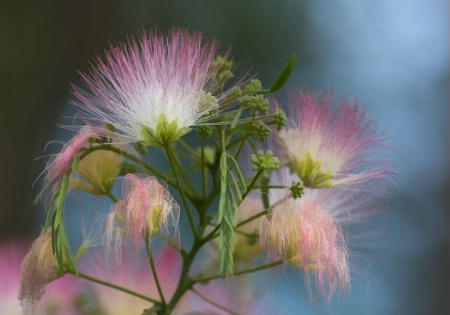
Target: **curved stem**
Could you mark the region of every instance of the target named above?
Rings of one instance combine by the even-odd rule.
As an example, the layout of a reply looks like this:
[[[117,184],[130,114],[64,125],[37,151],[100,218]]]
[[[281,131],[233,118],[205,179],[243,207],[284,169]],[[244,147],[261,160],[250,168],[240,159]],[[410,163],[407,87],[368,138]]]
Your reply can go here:
[[[186,199],[185,192],[183,188],[180,184],[180,180],[178,177],[178,170],[171,150],[169,146],[167,145],[164,147],[170,164],[174,174],[176,178],[177,186],[187,213],[190,225],[195,238],[197,239],[198,237],[197,231],[195,225],[193,217],[189,207],[188,201]]]
[[[150,246],[149,237],[145,237],[146,249],[153,275],[157,288],[159,294],[162,302],[162,306],[163,308],[166,306],[166,302],[162,291],[158,277],[153,258],[153,255],[152,255]]]
[[[214,306],[232,315],[240,315],[239,313],[235,312],[232,310],[220,305],[217,303],[209,299],[203,295],[193,288],[191,288],[191,291],[205,301]]]
[[[254,177],[252,181],[247,188],[246,192],[243,195],[241,201],[241,203],[250,192],[253,188],[253,187],[261,174],[264,172],[260,170],[257,173]]]
[[[110,198],[110,199],[116,203],[118,203],[119,200],[110,192],[112,191],[108,191],[104,193],[104,194]]]
[[[78,272],[78,277],[80,277],[90,281],[96,283],[121,291],[128,294],[142,299],[148,301],[157,305],[161,305],[161,302],[157,300],[139,293],[123,287],[118,285],[113,284],[102,280],[88,275],[80,272]],[[69,270],[65,273],[69,273],[73,275],[77,275],[75,273]]]
[[[235,272],[229,277],[233,277],[250,273],[275,267],[280,265],[284,263],[281,259],[277,261],[273,262],[266,265],[263,265],[256,267]],[[220,274],[200,279],[196,279],[196,282],[204,283],[213,280],[217,279],[221,279],[223,278]]]

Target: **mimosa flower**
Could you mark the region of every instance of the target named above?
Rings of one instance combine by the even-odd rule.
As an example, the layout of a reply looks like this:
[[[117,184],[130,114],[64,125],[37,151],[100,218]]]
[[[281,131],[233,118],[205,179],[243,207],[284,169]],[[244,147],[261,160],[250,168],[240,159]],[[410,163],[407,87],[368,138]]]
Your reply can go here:
[[[80,74],[87,91],[75,86],[72,91],[78,100],[74,105],[85,115],[84,119],[99,125],[112,124],[115,128],[115,133],[109,134],[118,142],[139,142],[145,145],[158,145],[163,146],[175,141],[188,132],[192,126],[201,124],[230,106],[228,95],[233,89],[222,91],[224,84],[232,75],[224,71],[224,62],[213,61],[219,51],[217,42],[204,40],[201,33],[190,34],[184,30],[174,29],[165,36],[156,32],[142,32],[137,39],[132,38],[125,44],[113,46],[107,51],[105,59],[97,58],[88,74]]]
[[[70,276],[68,278],[58,279],[63,276],[60,270],[56,258],[53,253],[52,246],[51,231],[49,228],[46,233],[39,236],[34,242],[30,250],[23,260],[21,282],[19,296],[24,309],[25,314],[31,313],[36,314],[48,314],[42,310],[42,313],[36,310],[59,306],[61,313],[55,312],[55,314],[70,314],[69,310],[74,311],[75,300],[75,296],[78,290],[76,279]],[[42,306],[37,304],[47,291],[49,289]]]
[[[49,313],[57,315],[75,314],[75,298],[79,292],[79,287],[75,277],[69,276],[49,283],[45,288],[46,294],[42,298],[37,305],[31,301],[26,301],[26,307],[23,311],[18,294],[20,290],[22,273],[21,267],[22,261],[26,255],[29,247],[28,242],[13,242],[7,243],[3,242],[0,246],[0,302],[2,314],[17,315],[27,314],[30,312],[34,315],[48,315]],[[33,265],[33,271],[36,272],[35,268],[39,266]],[[31,271],[24,271],[24,274],[29,274]]]
[[[316,92],[304,92],[298,93],[292,92],[289,96],[290,117],[287,128],[279,133],[278,138],[282,151],[280,155],[288,165],[293,173],[297,174],[301,179],[306,187],[323,188],[339,185],[347,185],[364,182],[374,179],[382,179],[392,174],[391,163],[380,156],[380,150],[387,147],[377,132],[373,123],[364,108],[360,108],[356,101],[353,106],[349,100],[342,101],[338,108],[332,112],[331,107],[334,100],[332,92],[327,92],[321,96]]]
[[[122,186],[123,188],[123,200],[121,200],[112,208],[111,213],[108,215],[106,235],[107,245],[108,249],[113,241],[116,243],[116,250],[120,251],[123,236],[130,238],[134,244],[135,244],[158,232],[171,224],[177,227],[179,216],[179,206],[174,199],[166,187],[162,185],[153,177],[141,178],[133,174],[129,174],[125,176]]]
[[[347,248],[345,238],[340,226],[332,216],[332,209],[327,207],[328,202],[333,207],[333,196],[331,192],[319,193],[307,190],[302,198],[296,200],[289,198],[271,211],[262,224],[261,234],[268,247],[275,251],[288,265],[305,270],[307,288],[313,296],[310,285],[311,277],[315,278],[316,294],[317,299],[325,298],[328,303],[336,292],[346,292],[350,287],[350,280]],[[335,205],[339,212],[341,204],[339,199]]]
[[[79,131],[71,140],[67,142],[59,153],[54,155],[47,164],[41,175],[45,174],[43,191],[50,189],[51,193],[56,193],[62,182],[63,175],[69,171],[72,165],[74,157],[80,154],[82,150],[90,147],[89,138],[98,136],[97,129],[87,125],[82,127]]]
[[[52,247],[51,230],[49,229],[46,233],[39,236],[34,242],[31,249],[24,259],[22,266],[22,277],[20,293],[20,299],[25,302],[25,308],[29,305],[33,305],[39,301],[45,292],[45,286],[53,280],[59,277],[59,267],[56,258],[53,254]]]

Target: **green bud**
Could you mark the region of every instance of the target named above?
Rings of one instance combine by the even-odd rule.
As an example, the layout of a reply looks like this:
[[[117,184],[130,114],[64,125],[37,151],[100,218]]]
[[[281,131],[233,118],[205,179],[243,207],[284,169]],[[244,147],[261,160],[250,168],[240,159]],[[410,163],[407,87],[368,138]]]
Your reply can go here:
[[[303,194],[304,192],[304,186],[299,182],[294,181],[293,180],[292,185],[289,189],[291,192],[293,198],[296,199],[300,198]]]
[[[260,112],[263,116],[269,113],[269,100],[265,99],[263,95],[259,94],[257,95],[244,97],[242,101],[242,105],[245,107],[254,107],[255,109],[255,114],[259,114]]]
[[[197,128],[197,130],[198,134],[202,137],[210,137],[212,135],[213,131],[212,127],[208,125],[202,125]]]
[[[259,151],[255,154],[251,154],[251,161],[254,165],[252,168],[253,171],[270,171],[278,169],[280,165],[280,161],[277,157],[273,157],[273,152],[269,149],[265,154],[263,151]]]
[[[256,139],[261,142],[263,142],[267,140],[269,138],[271,130],[270,129],[267,125],[261,122],[259,123],[254,125],[255,129],[256,129],[254,135],[255,139]]]
[[[228,59],[226,59],[221,56],[217,56],[213,61],[211,65],[214,69],[218,69],[215,75],[215,80],[217,83],[218,87],[223,87],[224,83],[231,78],[235,76],[234,75],[231,70],[233,66],[233,61]]]
[[[259,91],[263,90],[262,84],[260,80],[256,79],[252,79],[251,81],[244,86],[244,93],[255,93]]]
[[[286,115],[284,111],[282,109],[278,108],[275,110],[274,117],[274,122],[278,131],[279,131],[285,127],[286,125]]]

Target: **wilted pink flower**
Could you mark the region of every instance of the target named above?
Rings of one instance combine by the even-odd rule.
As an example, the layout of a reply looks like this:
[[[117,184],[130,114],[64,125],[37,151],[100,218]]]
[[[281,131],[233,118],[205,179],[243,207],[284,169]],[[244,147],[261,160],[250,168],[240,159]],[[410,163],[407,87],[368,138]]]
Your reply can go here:
[[[69,171],[72,165],[74,157],[80,154],[83,149],[89,148],[89,137],[97,137],[97,131],[92,127],[88,125],[82,127],[76,135],[69,141],[65,144],[61,151],[50,159],[41,175],[45,174],[43,191],[50,189],[51,193],[55,193],[60,186],[64,174]]]
[[[271,211],[262,224],[261,234],[266,245],[277,253],[287,264],[305,271],[308,288],[311,292],[309,283],[311,277],[315,278],[316,293],[317,299],[324,298],[329,302],[335,293],[348,291],[350,285],[349,268],[346,242],[340,226],[332,216],[332,210],[345,211],[338,207],[342,206],[341,200],[332,198],[340,198],[329,191],[321,192],[306,190],[305,195],[300,199],[289,198]]]
[[[20,290],[14,292],[15,296],[19,297],[25,313],[40,314],[48,314],[48,309],[53,309],[54,314],[75,314],[76,303],[75,298],[80,291],[75,277],[70,275],[62,278],[56,258],[52,253],[51,236],[50,228],[45,234],[41,234],[34,242],[31,248],[24,258],[22,264],[21,275],[19,271],[20,265],[10,266],[14,269],[11,273],[19,276],[17,284],[17,290],[20,282]],[[12,286],[15,283],[10,282]]]
[[[369,116],[365,108],[360,108],[356,101],[353,106],[349,100],[343,100],[338,107],[332,112],[331,107],[334,100],[332,91],[328,91],[323,96],[316,92],[291,92],[288,101],[290,112],[287,128],[279,132],[278,140],[282,150],[281,158],[285,160],[293,173],[297,173],[306,187],[319,188],[353,184],[375,179],[385,178],[393,172],[390,165],[390,161],[384,160],[379,151],[386,147]]]
[[[155,32],[142,32],[137,39],[132,38],[125,44],[110,47],[105,59],[97,58],[89,74],[81,74],[84,84],[88,87],[87,92],[75,86],[72,91],[79,100],[73,104],[87,116],[84,118],[96,124],[103,125],[109,123],[114,126],[116,132],[113,136],[117,142],[140,142],[146,145],[163,145],[173,142],[189,131],[191,127],[200,124],[228,107],[227,98],[231,90],[223,92],[219,91],[231,76],[220,75],[223,64],[213,62],[218,52],[218,43],[204,40],[201,33],[190,34],[185,30],[173,29],[166,36]]]
[[[129,237],[132,241],[135,244],[156,233],[165,227],[170,223],[176,227],[178,226],[179,210],[179,206],[174,199],[166,187],[162,185],[153,177],[141,178],[133,174],[129,174],[125,176],[122,186],[123,188],[123,200],[119,201],[112,209],[110,214],[108,215],[106,237],[108,249],[113,240],[116,242],[116,249],[120,251],[122,238],[124,236]]]

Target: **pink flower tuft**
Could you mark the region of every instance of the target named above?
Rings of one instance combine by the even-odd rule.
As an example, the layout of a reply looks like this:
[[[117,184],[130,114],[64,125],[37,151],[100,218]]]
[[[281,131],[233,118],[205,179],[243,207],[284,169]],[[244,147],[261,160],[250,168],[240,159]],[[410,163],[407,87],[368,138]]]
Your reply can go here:
[[[98,136],[98,132],[97,129],[85,124],[79,131],[70,141],[65,144],[61,151],[50,159],[41,175],[45,173],[44,188],[41,194],[50,189],[52,194],[56,193],[60,186],[62,181],[63,175],[69,171],[72,165],[74,157],[80,154],[83,149],[89,148],[89,138]]]
[[[320,96],[318,92],[293,92],[289,95],[290,117],[287,128],[279,133],[278,138],[282,151],[281,156],[289,166],[291,171],[298,174],[306,187],[320,188],[366,182],[373,179],[385,179],[394,173],[391,167],[391,161],[386,160],[380,155],[379,151],[387,146],[376,130],[365,108],[360,108],[356,101],[353,106],[349,100],[343,100],[335,111],[330,110],[334,100],[333,92],[329,91]]]
[[[213,63],[218,51],[218,42],[204,40],[201,33],[190,34],[185,30],[173,29],[166,36],[155,32],[142,32],[137,39],[131,37],[126,44],[109,47],[105,59],[97,58],[89,74],[80,74],[88,90],[86,91],[73,85],[73,93],[78,100],[73,104],[85,115],[85,119],[95,124],[103,125],[110,122],[115,128],[114,139],[119,142],[139,142],[149,145],[157,144],[161,145],[175,141],[187,132],[192,126],[200,124],[212,116],[216,117],[216,110],[223,111],[231,105],[227,99],[232,90],[221,92],[223,85],[231,76],[224,77],[218,73],[222,70],[222,64]]]
[[[174,199],[166,187],[162,185],[153,177],[140,178],[132,173],[125,176],[123,183],[123,200],[119,201],[112,209],[110,214],[108,215],[106,236],[108,252],[110,250],[110,246],[113,241],[116,243],[116,248],[118,255],[120,252],[121,244],[123,235],[129,237],[136,246],[138,242],[152,235],[171,224],[176,227],[178,226],[179,214],[179,206]]]
[[[20,291],[13,292],[17,298],[17,292],[25,314],[47,314],[48,309],[55,308],[55,314],[75,314],[75,297],[81,291],[75,277],[69,276],[62,278],[56,258],[53,254],[51,242],[51,230],[49,229],[46,234],[41,234],[34,242],[31,248],[27,254],[23,260],[21,273],[12,273],[21,276],[20,283]],[[20,265],[13,265],[9,267],[19,269]],[[11,281],[10,285],[15,285]],[[19,281],[16,286],[19,287]]]
[[[288,264],[304,270],[306,277],[306,282],[309,293],[318,300],[324,298],[328,304],[336,293],[345,293],[350,287],[348,252],[345,238],[339,222],[343,214],[353,211],[350,194],[335,190],[314,190],[306,189],[305,194],[299,199],[288,198],[275,207],[261,224],[261,239],[264,245],[270,248]],[[311,277],[315,280],[316,294],[312,292]]]

